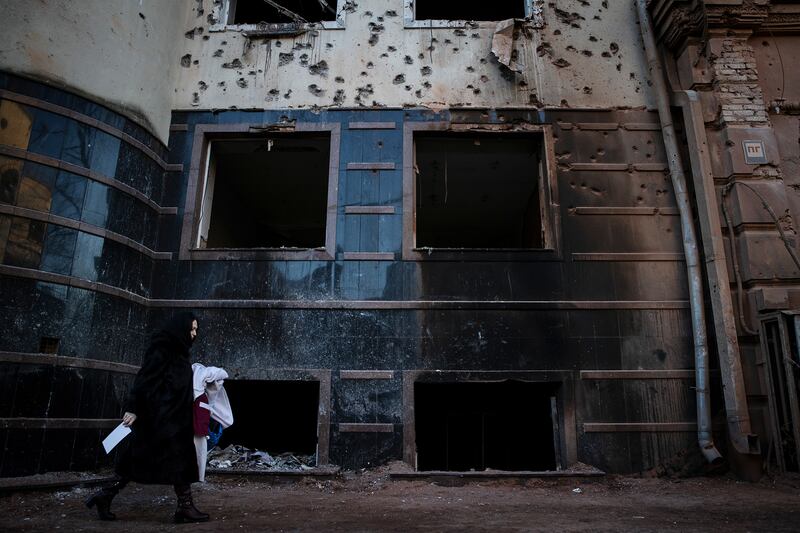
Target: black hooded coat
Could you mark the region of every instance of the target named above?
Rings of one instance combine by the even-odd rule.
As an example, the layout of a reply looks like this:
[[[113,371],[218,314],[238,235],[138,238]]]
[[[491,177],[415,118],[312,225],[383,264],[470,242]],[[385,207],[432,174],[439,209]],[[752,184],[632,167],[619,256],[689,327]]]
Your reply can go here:
[[[132,433],[122,442],[126,444],[117,456],[116,473],[122,477],[135,482],[157,484],[188,484],[199,480],[193,436],[193,397],[192,374],[189,350],[192,342],[190,333],[192,321],[196,319],[192,313],[184,312],[173,317],[162,330],[154,335],[130,391],[125,410],[138,416],[131,426]]]

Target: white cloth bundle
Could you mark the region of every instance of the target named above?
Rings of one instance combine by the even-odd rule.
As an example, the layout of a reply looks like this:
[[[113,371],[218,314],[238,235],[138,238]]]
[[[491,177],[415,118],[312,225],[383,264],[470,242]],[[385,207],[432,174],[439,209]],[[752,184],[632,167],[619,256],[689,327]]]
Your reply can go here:
[[[227,372],[221,368],[211,366],[207,367],[199,363],[192,364],[193,378],[194,400],[204,393],[207,395],[211,413],[211,417],[219,423],[223,428],[227,428],[233,424],[233,416],[229,400],[223,385],[224,380],[228,378]]]
[[[228,427],[233,424],[233,416],[229,400],[223,384],[228,375],[224,369],[211,366],[207,367],[199,363],[194,363],[192,367],[193,373],[193,391],[195,400],[200,396],[205,393],[208,399],[208,407],[210,411],[210,416],[224,428]],[[204,482],[205,478],[207,451],[207,436],[195,436],[194,441],[198,466],[199,481]]]

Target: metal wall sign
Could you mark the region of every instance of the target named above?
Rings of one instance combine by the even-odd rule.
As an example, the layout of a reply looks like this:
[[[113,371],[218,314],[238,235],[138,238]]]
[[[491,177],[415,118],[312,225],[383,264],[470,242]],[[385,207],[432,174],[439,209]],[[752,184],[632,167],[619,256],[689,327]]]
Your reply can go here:
[[[768,164],[764,142],[760,140],[743,140],[743,148],[746,164],[756,165],[759,164]]]

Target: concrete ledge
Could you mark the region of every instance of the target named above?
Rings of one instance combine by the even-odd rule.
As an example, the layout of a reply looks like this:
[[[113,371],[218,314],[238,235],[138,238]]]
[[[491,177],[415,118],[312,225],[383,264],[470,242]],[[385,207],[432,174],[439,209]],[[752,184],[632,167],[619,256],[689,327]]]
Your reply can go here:
[[[100,476],[82,477],[78,474],[55,472],[47,474],[9,478],[0,478],[0,494],[5,495],[18,492],[45,491],[68,488],[93,486],[108,483],[115,481],[118,478],[114,476]]]
[[[502,479],[558,478],[593,478],[602,477],[606,475],[602,470],[594,469],[595,470],[577,471],[573,470],[553,471],[495,471],[491,470],[483,471],[428,471],[406,472],[396,472],[390,473],[390,479],[396,480],[403,479],[417,480],[422,479],[472,479],[479,480]]]
[[[214,476],[218,475],[231,477],[235,476],[248,478],[253,477],[275,481],[298,481],[310,476],[315,479],[333,479],[339,475],[341,469],[337,466],[323,466],[307,470],[258,470],[254,469],[246,470],[230,469],[208,468],[205,474]]]

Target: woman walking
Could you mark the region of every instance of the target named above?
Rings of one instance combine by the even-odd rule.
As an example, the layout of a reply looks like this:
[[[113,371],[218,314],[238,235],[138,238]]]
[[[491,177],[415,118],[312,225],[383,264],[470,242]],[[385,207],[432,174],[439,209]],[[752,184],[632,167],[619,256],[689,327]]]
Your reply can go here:
[[[148,484],[172,484],[177,497],[177,507],[174,517],[176,523],[208,521],[209,515],[201,512],[194,506],[190,484],[199,480],[193,437],[193,383],[189,349],[197,334],[198,323],[193,313],[183,312],[175,316],[153,336],[124,408],[123,424],[130,427],[132,431],[122,444],[128,444],[119,452],[116,471],[120,479],[114,484],[92,495],[85,503],[89,508],[96,507],[100,520],[116,520],[110,508],[113,498],[131,481]]]

